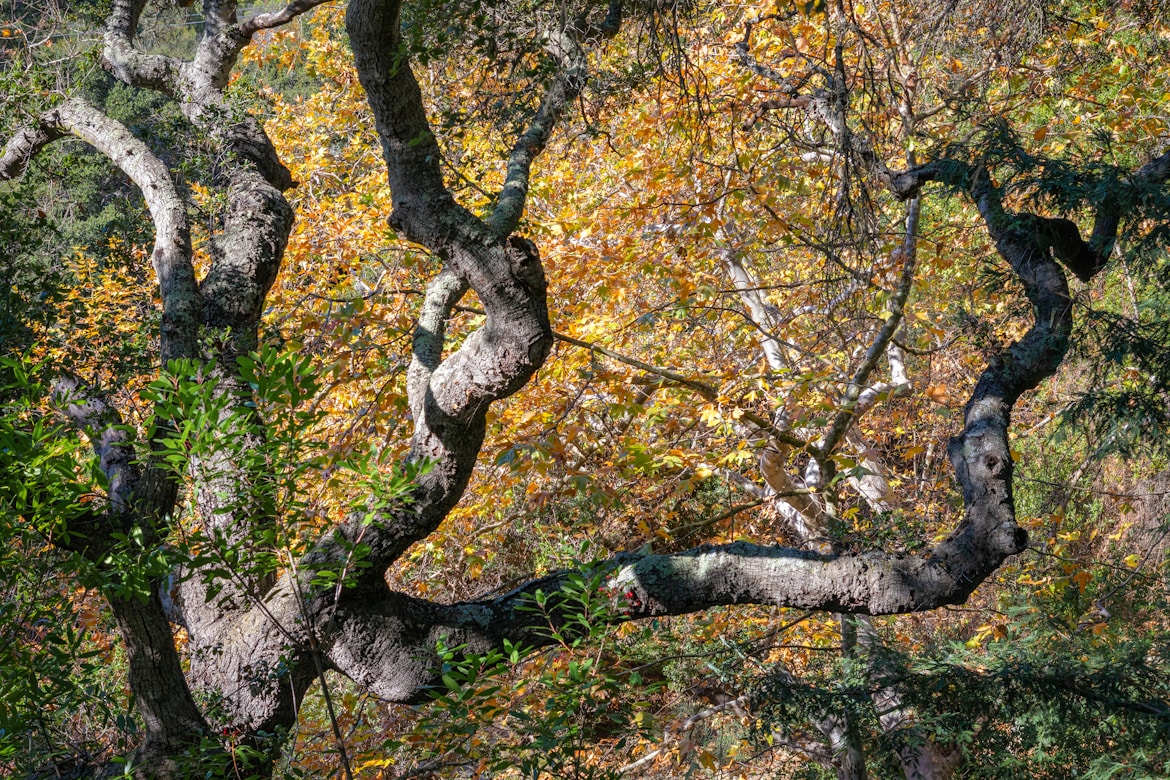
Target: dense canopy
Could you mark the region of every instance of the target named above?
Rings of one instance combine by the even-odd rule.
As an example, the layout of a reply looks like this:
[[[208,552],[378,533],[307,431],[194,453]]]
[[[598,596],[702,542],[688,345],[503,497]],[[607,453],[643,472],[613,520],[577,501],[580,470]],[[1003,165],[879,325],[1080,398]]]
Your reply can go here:
[[[1170,15],[1159,3],[1083,0],[755,3],[473,0],[162,4],[140,0],[71,4],[6,0],[0,17],[0,513],[0,768],[14,776],[269,777],[1165,777],[1170,767],[1170,647],[1167,643],[1170,385]]]

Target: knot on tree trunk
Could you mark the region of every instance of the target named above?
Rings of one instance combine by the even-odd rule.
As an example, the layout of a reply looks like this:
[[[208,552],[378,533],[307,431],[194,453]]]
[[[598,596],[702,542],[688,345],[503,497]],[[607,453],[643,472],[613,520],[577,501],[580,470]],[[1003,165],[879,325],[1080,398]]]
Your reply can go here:
[[[547,284],[537,247],[531,240],[515,235],[507,237],[506,249],[512,272],[525,286],[533,292],[542,295],[546,292]]]
[[[528,294],[529,305],[533,307],[538,330],[529,341],[528,350],[529,374],[542,365],[552,345],[553,337],[546,304],[547,282],[537,248],[533,242],[525,238],[513,235],[506,240],[505,251],[513,277]]]
[[[1003,524],[996,530],[991,539],[994,548],[1005,556],[1014,555],[1024,551],[1027,547],[1029,539],[1028,531],[1012,522]]]

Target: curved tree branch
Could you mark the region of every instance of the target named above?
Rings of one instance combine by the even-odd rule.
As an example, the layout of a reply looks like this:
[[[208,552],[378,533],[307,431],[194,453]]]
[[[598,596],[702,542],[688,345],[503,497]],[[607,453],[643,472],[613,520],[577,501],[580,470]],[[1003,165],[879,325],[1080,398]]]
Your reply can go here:
[[[52,119],[63,129],[89,144],[107,157],[134,182],[144,197],[155,228],[155,244],[151,259],[159,282],[163,305],[163,318],[161,328],[161,358],[164,363],[172,359],[195,356],[200,300],[191,259],[191,237],[183,201],[165,165],[123,125],[110,118],[84,100],[74,97],[49,113]]]
[[[175,94],[176,82],[180,67],[178,60],[164,55],[143,53],[133,45],[139,20],[147,0],[114,0],[108,20],[104,38],[103,59],[106,66],[119,80],[129,85],[149,88],[167,94]]]
[[[503,596],[441,605],[388,590],[386,569],[416,541],[431,533],[461,498],[481,449],[489,405],[520,389],[540,369],[552,341],[541,260],[533,244],[512,234],[523,210],[532,163],[583,80],[584,59],[575,39],[555,39],[553,55],[562,65],[530,127],[516,144],[496,211],[483,221],[456,203],[442,178],[439,152],[399,30],[399,0],[353,0],[346,18],[357,67],[376,119],[393,199],[390,225],[440,258],[444,266],[430,286],[415,336],[409,395],[415,427],[408,459],[431,464],[406,503],[369,520],[357,518],[325,538],[260,599],[241,587],[212,604],[202,581],[186,589],[193,684],[223,694],[225,719],[244,729],[271,731],[293,722],[296,703],[318,672],[305,653],[322,652],[336,668],[386,700],[415,702],[434,683],[433,647],[439,639],[479,652],[508,639],[534,647],[554,641],[549,632],[569,619],[560,590],[570,577],[597,574],[564,572],[538,578]],[[965,410],[964,429],[951,442],[950,453],[967,509],[958,529],[924,556],[887,554],[834,555],[738,542],[668,555],[617,556],[601,567],[616,622],[692,612],[719,605],[759,603],[844,613],[891,614],[960,603],[1027,540],[1015,521],[1007,433],[1014,401],[1058,368],[1068,344],[1072,315],[1066,279],[1052,252],[1070,267],[1088,268],[1066,224],[1009,214],[985,171],[969,166],[961,172],[1001,256],[1012,268],[1036,310],[1031,330],[988,364]],[[140,54],[131,43],[143,0],[116,0],[105,53],[118,77],[175,94],[185,113],[228,151],[225,226],[212,245],[212,268],[197,291],[190,270],[190,239],[166,169],[77,102],[65,103],[44,125],[14,139],[0,161],[0,170],[18,171],[57,131],[95,140],[142,188],[159,229],[159,278],[176,319],[165,354],[195,355],[218,346],[196,331],[232,329],[228,357],[254,346],[262,305],[279,265],[293,217],[281,191],[292,183],[258,122],[231,118],[222,91],[237,55],[252,33],[310,8],[314,0],[302,0],[239,25],[231,0],[205,0],[206,31],[190,64]],[[188,695],[169,700],[183,676],[156,593],[145,602],[110,597],[131,652],[131,678],[155,742],[187,741],[204,726]],[[839,123],[827,96],[817,93],[803,107],[841,136],[843,149],[871,163],[898,197],[912,198],[926,181],[953,176],[956,164],[941,162],[896,175],[878,167],[871,149]],[[271,520],[238,506],[255,474],[229,473],[231,484],[198,498],[235,539]],[[848,434],[856,409],[868,401],[867,376],[890,342],[897,323],[888,323],[851,386],[823,454]],[[468,288],[483,302],[487,322],[444,358],[446,320]],[[363,564],[352,588],[313,587],[315,570],[347,561],[360,546]],[[1101,266],[1120,218],[1103,208],[1090,243]],[[70,406],[73,416],[96,432],[115,430],[100,407],[84,401]],[[750,411],[743,416],[784,443],[812,448]],[[250,398],[225,360],[224,392]],[[109,439],[110,473],[116,474],[127,443]],[[1165,181],[1170,160],[1150,166],[1146,180]],[[533,609],[538,589],[549,595],[548,609]],[[678,376],[698,393],[712,389]],[[202,477],[221,465],[207,460]]]
[[[159,592],[153,590],[142,599],[136,594],[107,593],[106,597],[126,645],[129,681],[145,725],[145,738],[137,753],[137,760],[159,776],[177,776],[182,770],[173,757],[184,753],[184,749],[199,744],[201,737],[208,732],[207,724],[191,694]]]
[[[1071,304],[1064,276],[1040,237],[1026,231],[1004,211],[999,194],[982,169],[972,169],[970,191],[1004,260],[1014,269],[1036,311],[1032,329],[987,366],[967,406],[963,431],[951,441],[949,452],[968,508],[958,528],[925,556],[887,554],[835,555],[741,543],[704,547],[674,555],[619,556],[605,565],[608,585],[616,594],[616,621],[688,613],[719,605],[759,603],[855,614],[896,614],[960,603],[1009,556],[1025,548],[1026,534],[1016,523],[1011,493],[1011,461],[1007,433],[1013,403],[1057,369],[1066,351],[1071,324]],[[557,611],[533,611],[533,595],[537,589],[553,594],[570,575],[562,572],[530,582],[510,593],[490,600],[441,605],[392,593],[379,600],[345,602],[331,618],[340,629],[328,653],[336,666],[381,695],[397,701],[415,701],[434,682],[430,650],[440,637],[449,644],[465,644],[474,653],[508,640],[536,645],[549,642],[547,628]],[[392,675],[380,675],[374,669],[395,669]]]
[[[18,178],[24,174],[34,157],[47,145],[68,134],[49,118],[43,118],[36,126],[20,128],[6,144],[0,157],[0,182]]]
[[[445,268],[435,290],[435,306],[419,328],[411,394],[417,407],[410,459],[434,464],[419,481],[411,506],[375,528],[348,527],[344,533],[350,540],[360,537],[370,550],[370,567],[363,580],[368,587],[382,587],[382,571],[412,543],[431,532],[461,497],[481,447],[489,405],[521,388],[543,362],[553,340],[546,303],[546,284],[539,256],[532,242],[499,234],[454,201],[441,176],[439,148],[427,120],[420,90],[403,47],[399,26],[400,4],[395,0],[358,0],[348,8],[347,23],[359,75],[373,110],[382,144],[393,201],[391,225],[444,260]],[[441,310],[456,302],[464,285],[475,290],[486,312],[487,322],[465,340],[459,349],[440,362],[441,338],[436,330]]]
[[[407,388],[410,407],[415,419],[422,419],[428,388],[432,374],[440,365],[443,351],[447,322],[454,308],[469,289],[467,283],[450,269],[445,269],[429,284],[412,340],[412,360],[408,372]]]
[[[693,613],[721,605],[762,604],[843,613],[883,615],[919,611],[962,602],[1003,560],[965,537],[941,544],[928,557],[882,554],[835,556],[806,551],[744,543],[702,547],[674,555],[618,556],[601,566],[614,606],[611,622]],[[467,652],[484,652],[507,641],[534,648],[555,643],[549,629],[568,630],[572,611],[559,604],[558,591],[571,577],[597,574],[598,569],[582,572],[560,572],[532,581],[504,595],[488,600],[445,605],[392,593],[377,600],[345,601],[333,616],[334,640],[327,652],[334,665],[380,697],[399,702],[417,702],[436,681],[434,647],[440,639],[448,646],[467,645]],[[546,593],[545,607],[538,610],[534,596],[538,590]],[[1014,550],[1013,539],[1001,539],[999,547]]]
[[[301,15],[328,1],[326,0],[294,0],[280,10],[271,12],[260,13],[249,19],[239,25],[239,34],[248,38],[259,31],[278,27],[286,24]]]
[[[570,28],[549,34],[546,50],[559,66],[528,128],[514,145],[507,167],[506,177],[495,208],[486,221],[489,227],[497,236],[505,237],[515,230],[523,213],[528,191],[532,163],[544,149],[556,124],[566,109],[584,88],[587,72],[586,56],[575,38],[576,31]]]
[[[1023,213],[1016,218],[1028,223],[1027,227],[1034,231],[1036,240],[1047,248],[1051,248],[1058,259],[1083,281],[1087,282],[1104,267],[1110,257],[1123,214],[1122,204],[1128,193],[1126,187],[1136,189],[1164,184],[1170,177],[1170,149],[1167,149],[1124,179],[1125,187],[1114,187],[1097,207],[1093,216],[1093,227],[1089,239],[1085,240],[1074,222],[1061,218],[1049,218]],[[903,201],[917,196],[924,184],[938,180],[953,186],[974,186],[979,168],[961,161],[940,159],[900,172],[887,171],[882,181],[892,193]]]
[[[4,177],[22,169],[31,155],[49,141],[71,133],[105,155],[140,188],[157,231],[152,259],[164,301],[159,350],[164,360],[194,354],[199,303],[191,260],[190,234],[183,205],[166,166],[128,130],[84,100],[74,98],[45,113],[37,129],[19,134],[6,148]],[[162,523],[173,507],[177,491],[173,478],[156,468],[139,466],[131,435],[115,409],[95,393],[83,390],[77,380],[62,378],[55,383],[54,396],[64,412],[89,438],[107,481],[108,505],[102,513],[84,518],[84,524],[69,528],[61,544],[82,553],[101,569],[118,533],[124,538],[138,525],[148,540],[157,540]],[[127,646],[130,682],[148,729],[139,754],[146,761],[162,761],[198,739],[207,726],[191,695],[158,593],[153,591],[144,599],[120,594],[115,587],[106,594]]]
[[[69,135],[75,136],[103,154],[138,187],[144,198],[156,230],[152,261],[159,284],[164,307],[161,334],[161,356],[164,363],[170,359],[194,356],[199,302],[191,259],[191,238],[183,202],[167,168],[149,148],[126,128],[83,99],[73,97],[43,115],[36,127],[21,129],[7,144],[0,159],[0,180],[13,178],[23,173],[33,156],[49,143]]]

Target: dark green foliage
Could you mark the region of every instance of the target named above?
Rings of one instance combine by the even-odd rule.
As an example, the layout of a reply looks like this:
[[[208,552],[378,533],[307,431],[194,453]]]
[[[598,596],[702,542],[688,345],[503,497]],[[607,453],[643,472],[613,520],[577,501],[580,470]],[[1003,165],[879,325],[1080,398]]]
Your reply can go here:
[[[1140,451],[1163,451],[1170,438],[1170,406],[1165,402],[1170,385],[1170,300],[1165,291],[1170,275],[1170,221],[1170,193],[1164,185],[1152,185],[1132,175],[1144,161],[1113,151],[1110,134],[1100,132],[1096,149],[1073,160],[1033,155],[1012,126],[1002,120],[987,124],[974,145],[939,150],[944,159],[934,165],[938,182],[959,191],[971,188],[971,165],[986,166],[1007,200],[1008,209],[1020,212],[1005,226],[1037,231],[1037,238],[1044,241],[1046,228],[1030,214],[1079,220],[1080,235],[1090,241],[1097,212],[1121,215],[1116,240],[1092,250],[1120,256],[1112,260],[1125,277],[1106,282],[1105,295],[1099,298],[1079,297],[1080,307],[1072,354],[1088,370],[1090,382],[1063,411],[1062,421],[1069,430],[1087,431],[1102,455],[1114,451],[1131,456]]]
[[[1038,778],[1163,777],[1170,767],[1170,647],[1146,642],[1106,644],[1075,638],[1049,645],[1023,632],[1009,641],[993,643],[982,653],[957,644],[920,656],[903,655],[887,648],[876,651],[865,670],[841,661],[827,664],[815,678],[798,680],[783,672],[764,677],[756,686],[752,711],[762,716],[756,728],[762,738],[773,730],[800,727],[827,714],[845,715],[871,734],[867,742],[876,747],[870,758],[880,763],[879,777],[899,774],[897,751],[928,738],[943,746],[959,746],[965,757],[962,777],[992,779],[1027,776]],[[883,733],[876,721],[870,698],[885,686],[895,687],[918,718],[912,727]]]
[[[1125,777],[1158,777],[1170,770],[1170,662],[1166,647],[1137,642],[1109,645],[1076,638],[1049,645],[1023,633],[1014,641],[996,642],[977,658],[957,647],[955,655],[921,658],[904,667],[908,700],[924,715],[918,729],[964,747],[968,759],[966,776],[973,778],[1000,778],[1025,773],[1037,778],[1094,777],[1120,776]]]
[[[84,461],[83,442],[66,430],[62,421],[43,414],[37,407],[44,393],[19,362],[7,361],[0,368],[13,381],[0,389],[0,670],[0,772],[24,773],[86,764],[112,747],[122,749],[138,730],[116,670],[124,663],[119,651],[110,642],[111,625],[98,604],[87,603],[99,598],[78,588],[70,573],[77,568],[78,559],[51,546],[67,519],[85,512],[99,491],[99,477],[78,468]]]
[[[46,212],[37,206],[32,185],[21,183],[14,186],[0,189],[0,355],[8,353],[31,340],[30,326],[35,322],[43,322],[48,312],[49,302],[61,285],[62,269],[49,259],[55,232]]]
[[[1081,327],[1083,338],[1077,342],[1079,353],[1094,353],[1097,359],[1085,364],[1092,367],[1091,382],[1064,411],[1063,420],[1066,424],[1086,431],[1103,454],[1112,450],[1131,457],[1141,451],[1164,451],[1170,439],[1170,409],[1165,400],[1170,387],[1170,327],[1165,296],[1152,291],[1141,305],[1139,315],[1149,313],[1140,320],[1107,311],[1087,311]]]

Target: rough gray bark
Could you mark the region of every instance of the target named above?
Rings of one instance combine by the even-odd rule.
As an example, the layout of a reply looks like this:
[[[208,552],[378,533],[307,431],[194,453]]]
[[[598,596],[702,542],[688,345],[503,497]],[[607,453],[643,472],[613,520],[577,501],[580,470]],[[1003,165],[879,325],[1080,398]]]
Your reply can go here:
[[[190,260],[190,237],[183,204],[164,165],[127,129],[82,100],[72,98],[41,117],[39,127],[19,134],[6,147],[0,172],[0,180],[18,174],[38,148],[70,133],[108,156],[142,191],[156,228],[156,241],[152,259],[164,301],[159,350],[165,359],[190,355],[193,348],[197,295]],[[162,521],[173,509],[178,487],[171,476],[149,464],[139,465],[127,428],[107,401],[66,376],[53,387],[56,401],[62,410],[89,439],[110,487],[107,509],[77,518],[64,532],[60,543],[79,552],[101,569],[115,534],[125,536],[137,527],[143,529],[147,543],[158,539]],[[191,697],[157,593],[146,601],[113,593],[107,597],[127,646],[131,683],[148,730],[140,754],[158,762],[190,745],[207,724]]]
[[[155,225],[156,241],[152,259],[163,303],[159,356],[162,363],[174,359],[215,360],[223,374],[223,393],[234,392],[234,355],[254,347],[262,301],[276,274],[293,216],[281,192],[291,181],[255,119],[227,123],[223,89],[236,55],[248,39],[235,28],[235,3],[206,2],[207,29],[191,62],[139,52],[132,41],[145,0],[116,0],[109,17],[104,48],[104,65],[126,83],[155,89],[176,97],[188,118],[223,146],[227,201],[209,275],[197,284],[191,261],[191,242],[184,204],[165,165],[127,130],[80,99],[67,100],[10,140],[0,161],[0,179],[18,175],[42,146],[65,135],[74,135],[105,155],[140,188]],[[161,589],[146,599],[122,594],[114,583],[107,594],[130,658],[130,682],[148,729],[139,758],[160,775],[187,772],[165,758],[178,756],[208,733],[208,726],[188,687],[171,634],[168,617],[184,621],[195,647],[214,646],[221,604],[207,603],[205,598],[181,598],[185,589],[203,591],[197,578],[180,585],[178,604],[190,607],[181,614],[164,608]],[[149,545],[165,537],[178,493],[175,478],[149,458],[140,459],[125,428],[106,400],[66,378],[55,389],[62,409],[88,436],[112,489],[106,511],[79,518],[62,536],[62,542],[84,554],[99,568],[115,537],[138,529]],[[221,521],[237,536],[249,533],[265,518],[245,518],[235,513]],[[197,655],[191,659],[191,682],[201,682]],[[247,405],[248,395],[238,392],[239,405]],[[237,483],[255,475],[235,474]]]
[[[84,141],[109,158],[141,190],[155,227],[155,243],[152,260],[163,301],[160,356],[163,361],[194,355],[198,300],[193,269],[190,262],[191,240],[184,204],[164,164],[124,126],[104,115],[88,102],[74,97],[46,113],[37,126],[23,129],[8,143],[0,160],[0,181],[22,175],[31,157],[52,141],[71,135]]]

